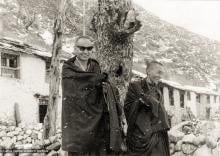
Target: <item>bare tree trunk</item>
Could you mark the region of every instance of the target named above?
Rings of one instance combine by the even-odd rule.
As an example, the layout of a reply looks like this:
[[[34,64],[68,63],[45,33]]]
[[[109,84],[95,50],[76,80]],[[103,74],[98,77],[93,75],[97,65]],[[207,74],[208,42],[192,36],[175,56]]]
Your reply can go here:
[[[49,93],[49,102],[48,106],[47,113],[44,119],[44,138],[49,138],[47,137],[55,135],[56,131],[56,130],[57,108],[59,96],[60,76],[60,56],[62,48],[62,40],[63,22],[63,18],[65,10],[65,6],[66,0],[58,0],[58,7],[57,7],[59,11],[58,12],[57,17],[54,23],[54,36],[52,52],[52,57],[50,69],[50,74]]]
[[[111,80],[118,87],[121,97],[121,101],[123,101],[125,96],[125,92],[128,84],[131,78],[132,67],[133,55],[133,34],[138,31],[141,26],[140,22],[136,18],[136,13],[132,6],[131,0],[98,0],[98,12],[94,16],[92,23],[93,29],[97,36],[97,41],[98,39],[97,46],[98,51],[97,54],[97,58],[101,65],[102,70],[108,73]]]
[[[141,25],[140,21],[136,19],[137,14],[136,13],[132,6],[131,0],[98,0],[98,12],[94,16],[92,22],[92,30],[96,33],[97,37],[97,52],[96,56],[100,64],[103,71],[108,73],[110,81],[114,83],[119,91],[121,104],[124,106],[124,101],[128,85],[131,79],[132,72],[133,50],[133,34],[140,29]],[[121,118],[123,126],[124,132],[126,135],[127,131],[127,126],[124,114],[122,114]]]

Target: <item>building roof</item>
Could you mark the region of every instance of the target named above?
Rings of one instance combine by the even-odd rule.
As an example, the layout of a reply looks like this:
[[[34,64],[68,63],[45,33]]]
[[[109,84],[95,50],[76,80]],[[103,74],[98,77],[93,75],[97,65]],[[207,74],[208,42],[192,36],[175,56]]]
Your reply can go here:
[[[177,82],[163,79],[161,79],[161,82],[164,84],[180,90],[190,91],[201,94],[219,95],[220,95],[220,93],[204,87],[199,87],[195,86],[183,85]],[[137,70],[133,69],[132,72],[135,74],[140,76],[141,77],[146,77],[147,75],[142,72],[141,72]]]
[[[23,41],[10,38],[3,37],[5,38],[0,38],[0,48],[15,51],[13,52],[18,52],[28,54],[35,55],[43,57],[48,58],[52,57],[52,52],[51,54],[50,50],[46,49],[42,47],[43,48],[36,48],[32,45],[23,42]],[[65,60],[71,57],[71,54],[64,51],[62,51],[61,55],[61,59],[64,60]]]

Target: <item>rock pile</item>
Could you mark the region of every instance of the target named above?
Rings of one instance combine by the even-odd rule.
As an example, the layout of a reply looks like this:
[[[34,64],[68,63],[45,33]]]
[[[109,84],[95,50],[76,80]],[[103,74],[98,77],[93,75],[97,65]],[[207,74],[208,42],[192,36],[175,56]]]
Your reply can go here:
[[[44,140],[43,137],[43,128],[42,124],[38,124],[34,126],[29,126],[27,127],[22,124],[19,124],[18,127],[17,127],[13,125],[1,124],[0,127],[0,150],[3,151],[10,151],[29,150],[45,150],[45,154],[51,153],[52,152],[58,154],[57,151],[60,151],[61,143],[61,129],[58,129],[55,136],[52,136],[48,139]]]
[[[187,121],[179,124],[174,127],[169,131],[170,147],[170,151],[172,155],[173,156],[220,156],[220,123],[216,122],[194,120],[196,121]]]

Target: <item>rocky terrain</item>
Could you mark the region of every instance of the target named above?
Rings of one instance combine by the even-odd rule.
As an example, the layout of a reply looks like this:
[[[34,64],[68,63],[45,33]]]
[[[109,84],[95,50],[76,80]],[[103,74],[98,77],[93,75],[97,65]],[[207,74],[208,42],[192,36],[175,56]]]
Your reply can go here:
[[[49,137],[49,139],[43,139],[43,129],[42,124],[40,124],[33,126],[26,126],[21,123],[17,127],[11,123],[10,123],[5,122],[0,124],[0,155],[6,153],[13,155],[16,151],[21,153],[18,155],[22,156],[26,154],[27,155],[49,155],[60,154],[64,151],[61,151],[60,146],[61,148],[61,130],[57,128],[57,132],[55,136]]]
[[[193,120],[195,121],[186,121],[179,124],[175,126],[169,131],[170,147],[170,151],[172,155],[173,156],[219,156],[220,154],[220,133],[219,128],[220,130],[220,124],[219,122],[207,121]]]

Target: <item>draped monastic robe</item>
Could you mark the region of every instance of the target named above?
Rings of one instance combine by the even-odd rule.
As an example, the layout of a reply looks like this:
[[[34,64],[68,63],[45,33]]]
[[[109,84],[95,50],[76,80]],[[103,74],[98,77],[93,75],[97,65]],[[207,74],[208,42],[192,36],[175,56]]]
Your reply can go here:
[[[108,85],[105,99],[102,87],[102,82],[107,82],[107,75],[102,73],[101,72],[100,67],[97,61],[92,59],[88,60],[87,70],[83,71],[80,67],[75,64],[76,58],[75,56],[64,63],[63,67],[62,76],[62,90],[63,94],[62,105],[62,149],[74,153],[80,153],[86,155],[86,153],[94,153],[98,151],[99,153],[94,155],[100,155],[100,148],[105,147],[103,150],[120,151],[120,147],[121,139],[119,123],[118,118],[118,104],[115,98],[113,98],[114,94],[112,87]],[[108,98],[108,101],[104,100]],[[110,105],[111,107],[106,106]]]
[[[127,141],[128,151],[128,155],[135,156],[168,156],[170,155],[169,151],[169,147],[167,131],[168,131],[170,127],[169,125],[167,112],[165,110],[163,103],[163,98],[161,90],[159,86],[152,83],[144,79],[140,81],[130,83],[126,97],[125,102],[125,113],[128,124]]]

